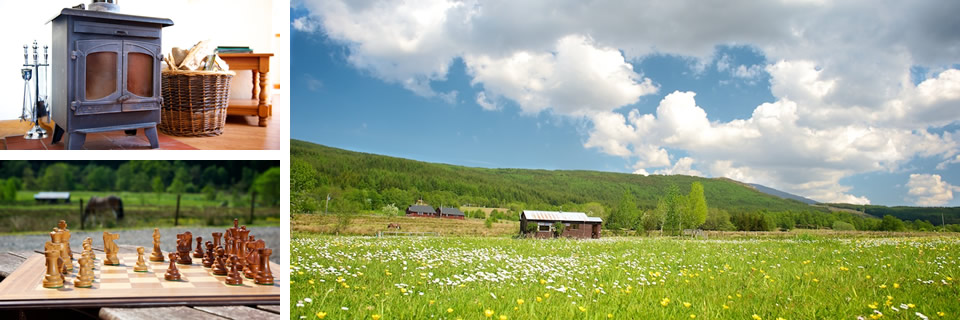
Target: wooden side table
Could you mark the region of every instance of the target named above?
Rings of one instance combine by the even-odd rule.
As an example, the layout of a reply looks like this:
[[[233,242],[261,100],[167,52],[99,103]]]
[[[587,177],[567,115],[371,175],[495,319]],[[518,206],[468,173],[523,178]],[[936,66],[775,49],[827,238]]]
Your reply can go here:
[[[227,111],[227,115],[253,115],[259,117],[258,125],[262,127],[267,127],[266,119],[272,114],[272,105],[268,104],[266,91],[267,81],[267,76],[270,70],[269,61],[273,53],[222,53],[218,55],[229,65],[231,70],[252,70],[253,87],[251,99],[231,99]]]

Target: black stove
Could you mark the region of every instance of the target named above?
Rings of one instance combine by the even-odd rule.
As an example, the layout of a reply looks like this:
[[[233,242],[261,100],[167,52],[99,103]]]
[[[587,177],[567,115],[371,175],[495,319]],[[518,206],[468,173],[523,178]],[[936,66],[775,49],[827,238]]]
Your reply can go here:
[[[109,12],[67,8],[62,10],[58,16],[52,20],[52,58],[51,65],[52,87],[52,113],[56,126],[53,139],[53,144],[65,137],[66,149],[82,149],[86,134],[121,130],[135,135],[138,129],[143,129],[152,149],[158,147],[156,126],[160,121],[160,111],[162,100],[160,91],[161,29],[174,24],[168,19],[137,16]]]

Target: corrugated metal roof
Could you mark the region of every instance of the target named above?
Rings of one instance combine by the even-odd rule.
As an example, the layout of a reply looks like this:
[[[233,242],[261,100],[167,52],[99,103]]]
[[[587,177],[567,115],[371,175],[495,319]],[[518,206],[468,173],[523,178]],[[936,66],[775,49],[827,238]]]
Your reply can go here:
[[[70,193],[68,192],[39,192],[33,197],[36,199],[66,199],[70,197]]]
[[[441,213],[442,214],[458,216],[464,216],[464,213],[459,210],[460,209],[454,208],[445,208],[441,207],[440,209]]]
[[[588,217],[585,213],[579,212],[546,211],[525,210],[521,213],[526,217],[527,220],[537,220],[560,221],[596,222],[602,222],[602,219],[597,217]]]
[[[412,205],[408,207],[409,211],[421,213],[436,213],[436,212],[432,206],[426,205]]]

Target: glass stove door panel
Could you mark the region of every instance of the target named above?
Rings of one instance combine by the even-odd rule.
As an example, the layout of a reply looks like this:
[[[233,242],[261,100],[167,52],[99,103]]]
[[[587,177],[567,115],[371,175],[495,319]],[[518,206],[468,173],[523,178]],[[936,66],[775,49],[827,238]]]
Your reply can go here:
[[[121,93],[120,85],[122,76],[121,63],[121,42],[112,40],[82,40],[77,42],[78,57],[76,79],[76,99],[83,105],[115,104]],[[109,112],[118,112],[108,108],[99,107],[96,113]]]
[[[127,71],[124,81],[124,95],[129,97],[124,101],[123,111],[155,110],[160,108],[160,84],[159,55],[160,49],[159,45],[134,41],[124,41],[123,46],[124,63]]]

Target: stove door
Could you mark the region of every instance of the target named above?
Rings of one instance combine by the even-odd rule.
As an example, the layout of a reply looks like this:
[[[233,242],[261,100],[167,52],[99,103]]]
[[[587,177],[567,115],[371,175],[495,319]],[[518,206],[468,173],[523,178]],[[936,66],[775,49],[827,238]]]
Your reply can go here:
[[[124,80],[122,107],[123,111],[159,110],[160,106],[160,46],[156,44],[133,41],[123,41],[123,56],[126,70]]]
[[[76,114],[81,115],[106,113],[121,112],[121,107],[117,100],[122,96],[121,84],[122,76],[122,41],[114,40],[81,40],[76,42],[77,48],[77,60],[75,77],[76,103],[72,108]]]

